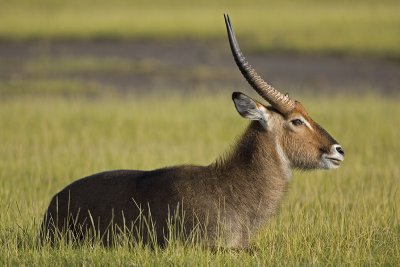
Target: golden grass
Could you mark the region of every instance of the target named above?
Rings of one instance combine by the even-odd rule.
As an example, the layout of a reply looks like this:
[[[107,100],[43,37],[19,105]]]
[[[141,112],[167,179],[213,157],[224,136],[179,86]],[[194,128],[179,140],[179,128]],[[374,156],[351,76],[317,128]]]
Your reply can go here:
[[[362,54],[399,57],[400,53],[400,17],[398,16],[399,2],[390,0],[380,1],[320,1],[314,0],[292,1],[229,1],[225,0],[215,1],[208,0],[204,1],[129,1],[123,0],[111,1],[79,0],[60,1],[42,0],[36,1],[17,0],[2,2],[0,12],[0,38],[7,40],[50,39],[130,39],[144,38],[167,39],[226,39],[222,13],[229,13],[240,39],[250,39],[253,49],[278,51]]]
[[[161,99],[154,96],[106,97],[98,99],[50,96],[19,96],[0,101],[0,265],[114,265],[138,265],[142,266],[167,265],[226,265],[230,266],[279,265],[384,265],[395,266],[400,264],[400,168],[397,162],[400,145],[396,120],[400,115],[398,98],[389,99],[373,96],[350,97],[336,96],[305,97],[303,102],[313,117],[340,141],[346,151],[346,159],[341,168],[333,171],[295,172],[291,187],[279,213],[260,232],[253,242],[253,252],[220,251],[215,253],[199,247],[171,246],[163,250],[124,246],[108,249],[95,245],[76,248],[68,246],[37,248],[36,243],[38,224],[51,196],[70,182],[80,177],[103,170],[124,168],[149,169],[182,163],[206,164],[228,149],[235,139],[244,129],[247,122],[236,113],[228,95],[195,95],[184,98],[175,95]]]

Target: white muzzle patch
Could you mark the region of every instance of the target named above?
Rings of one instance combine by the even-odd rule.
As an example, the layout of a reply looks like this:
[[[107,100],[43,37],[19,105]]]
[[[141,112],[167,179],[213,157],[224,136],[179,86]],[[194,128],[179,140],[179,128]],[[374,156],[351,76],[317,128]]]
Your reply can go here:
[[[340,153],[339,154],[338,148],[341,148],[340,145],[336,144],[334,146],[333,144],[330,150],[330,153],[324,153],[322,156],[320,163],[320,168],[327,169],[335,169],[339,167],[341,162],[344,160],[344,156]]]

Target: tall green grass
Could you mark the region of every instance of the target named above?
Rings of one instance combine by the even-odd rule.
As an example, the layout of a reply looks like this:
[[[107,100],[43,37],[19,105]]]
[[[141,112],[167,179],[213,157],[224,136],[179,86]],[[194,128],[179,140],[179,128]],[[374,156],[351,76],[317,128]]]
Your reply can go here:
[[[196,94],[184,98],[172,95],[161,99],[155,96],[105,97],[96,98],[64,97],[43,94],[35,96],[18,96],[1,99],[0,107],[0,265],[96,265],[100,266],[131,265],[147,266],[162,265],[225,265],[229,266],[280,265],[381,265],[396,266],[400,264],[400,167],[397,163],[400,147],[397,120],[400,115],[399,98],[388,99],[374,96],[324,96],[304,97],[303,102],[312,117],[327,129],[346,149],[346,158],[341,168],[333,171],[295,172],[288,192],[279,213],[262,229],[254,240],[252,251],[221,251],[213,252],[198,246],[172,245],[164,249],[122,245],[110,249],[94,244],[77,247],[67,245],[38,247],[36,242],[40,221],[52,195],[74,180],[89,174],[110,169],[151,169],[163,166],[185,163],[207,164],[228,149],[248,123],[235,112],[229,95],[216,95]]]
[[[33,1],[27,0],[17,0],[11,1],[1,0],[0,5],[0,39],[11,40],[52,39],[130,39],[145,38],[168,39],[225,39],[225,28],[222,17],[222,13],[230,13],[235,29],[242,40],[249,40],[254,49],[280,51],[305,52],[318,52],[396,56],[400,56],[400,17],[398,13],[400,6],[399,2],[390,0],[378,1],[323,1],[313,0],[291,1],[229,1],[225,0],[213,1],[209,0],[201,1],[147,1],[137,0],[133,1],[121,0],[114,1],[96,0],[62,0],[58,1],[44,0]]]

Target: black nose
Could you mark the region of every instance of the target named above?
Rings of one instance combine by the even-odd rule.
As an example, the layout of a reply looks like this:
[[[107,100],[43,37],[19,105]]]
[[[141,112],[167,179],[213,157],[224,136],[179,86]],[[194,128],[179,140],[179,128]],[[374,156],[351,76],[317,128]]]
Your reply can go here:
[[[341,146],[337,146],[336,148],[337,152],[339,152],[343,157],[345,154],[345,153]]]

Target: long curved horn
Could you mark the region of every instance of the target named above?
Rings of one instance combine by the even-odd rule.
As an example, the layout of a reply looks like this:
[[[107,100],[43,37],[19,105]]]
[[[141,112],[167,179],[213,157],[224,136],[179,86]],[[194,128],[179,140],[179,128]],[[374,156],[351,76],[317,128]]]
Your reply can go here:
[[[239,68],[241,72],[248,82],[257,92],[261,96],[273,106],[282,113],[285,114],[289,113],[295,107],[295,102],[286,95],[281,93],[266,82],[258,75],[252,66],[248,63],[240,49],[238,44],[230,22],[229,16],[224,14],[225,21],[231,50],[236,63]]]

